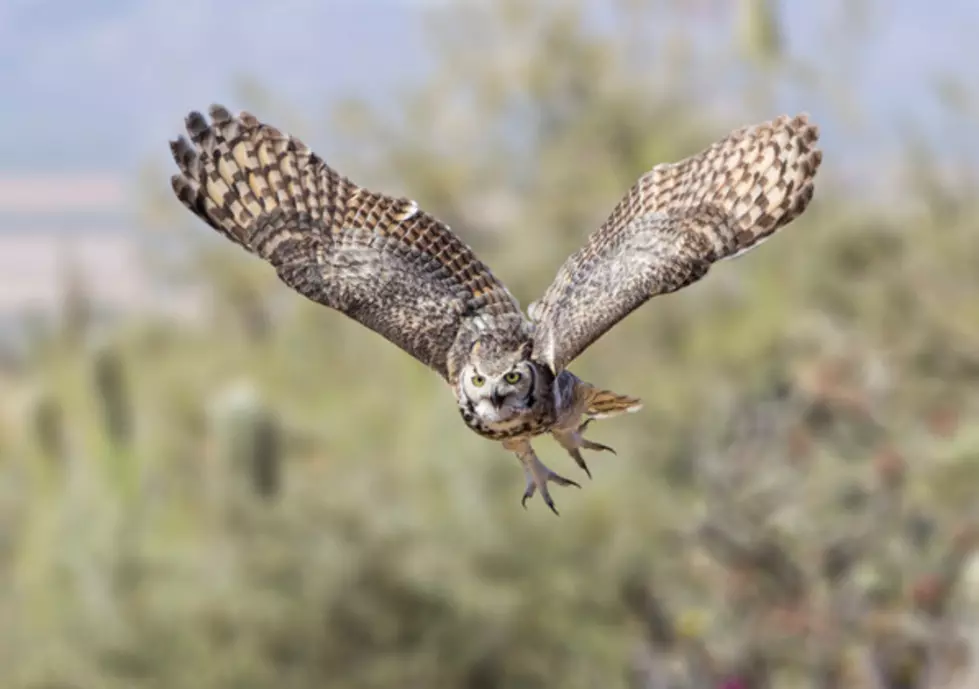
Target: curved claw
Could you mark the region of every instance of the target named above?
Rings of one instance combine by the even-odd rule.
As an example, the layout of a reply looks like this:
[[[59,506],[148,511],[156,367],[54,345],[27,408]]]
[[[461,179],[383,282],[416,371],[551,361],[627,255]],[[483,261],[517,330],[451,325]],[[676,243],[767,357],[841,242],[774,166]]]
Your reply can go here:
[[[598,443],[582,438],[581,441],[581,447],[587,449],[597,451],[606,451],[610,452],[614,455],[618,454],[612,447]]]
[[[586,473],[589,479],[593,479],[588,467],[579,449],[577,448],[570,448],[568,451],[577,465]]]
[[[547,483],[552,482],[562,486],[574,486],[580,489],[580,484],[556,473],[544,465],[532,452],[518,456],[524,467],[526,483],[524,494],[521,499],[521,504],[526,510],[526,501],[535,495],[538,489],[544,501],[554,514],[560,516],[548,489]]]
[[[592,477],[590,470],[581,453],[581,449],[596,451],[606,451],[614,454],[618,454],[612,447],[588,440],[582,437],[581,433],[593,419],[588,417],[575,431],[564,431],[552,432],[554,436],[575,462],[591,479]]]
[[[561,516],[549,494],[542,494],[543,499],[544,498],[545,502],[550,509],[556,516]]]
[[[524,509],[526,509],[526,504],[527,500],[533,497],[536,492],[536,484],[529,470],[525,466],[526,482],[525,490],[521,500],[521,504]]]
[[[572,486],[576,487],[580,489],[581,485],[575,481],[559,475],[551,471],[548,476],[548,480],[562,486]]]

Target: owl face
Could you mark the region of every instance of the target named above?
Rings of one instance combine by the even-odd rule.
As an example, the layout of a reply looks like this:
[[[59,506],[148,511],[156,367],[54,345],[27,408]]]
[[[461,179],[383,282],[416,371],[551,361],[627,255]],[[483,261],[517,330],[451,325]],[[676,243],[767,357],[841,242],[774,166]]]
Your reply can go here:
[[[532,362],[524,359],[515,359],[499,365],[491,365],[487,362],[472,361],[463,368],[459,384],[460,392],[464,402],[476,417],[489,424],[499,424],[515,420],[534,409],[537,398],[538,371]]]

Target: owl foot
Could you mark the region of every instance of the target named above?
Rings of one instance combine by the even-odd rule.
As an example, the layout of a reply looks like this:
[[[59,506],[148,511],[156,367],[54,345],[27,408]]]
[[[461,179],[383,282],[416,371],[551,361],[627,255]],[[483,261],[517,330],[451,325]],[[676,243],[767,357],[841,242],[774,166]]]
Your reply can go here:
[[[559,515],[547,486],[548,482],[553,482],[562,486],[574,486],[580,488],[580,484],[564,477],[551,470],[538,459],[534,453],[528,457],[524,456],[520,458],[524,468],[526,483],[525,491],[521,499],[522,506],[526,509],[526,501],[534,495],[538,489],[545,502],[555,515]]]
[[[588,440],[582,437],[581,433],[593,419],[588,418],[575,432],[554,432],[553,434],[559,443],[569,454],[580,468],[591,478],[591,473],[579,449],[584,449],[596,451],[607,451],[613,454],[617,454],[615,450],[608,446]]]
[[[562,486],[574,486],[580,488],[580,484],[556,473],[541,462],[536,455],[527,438],[518,438],[503,441],[503,446],[516,454],[524,470],[526,482],[525,490],[520,503],[526,508],[526,501],[532,497],[539,491],[546,504],[555,514],[560,515],[548,490],[548,483],[552,482]]]

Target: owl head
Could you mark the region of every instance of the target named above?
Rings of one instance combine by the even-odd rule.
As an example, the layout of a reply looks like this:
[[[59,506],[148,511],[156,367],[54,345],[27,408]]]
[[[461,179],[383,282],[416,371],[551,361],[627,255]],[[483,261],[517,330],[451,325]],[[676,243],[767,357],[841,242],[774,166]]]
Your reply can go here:
[[[530,357],[532,349],[530,342],[513,343],[491,337],[480,339],[472,347],[468,361],[461,369],[458,385],[459,402],[478,418],[487,423],[498,424],[516,420],[535,409],[540,399],[543,380],[538,366]]]

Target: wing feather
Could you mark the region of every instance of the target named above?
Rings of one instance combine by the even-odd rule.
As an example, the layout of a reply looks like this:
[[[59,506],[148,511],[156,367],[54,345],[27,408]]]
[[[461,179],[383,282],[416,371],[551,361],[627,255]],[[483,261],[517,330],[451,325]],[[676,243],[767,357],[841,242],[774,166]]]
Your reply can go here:
[[[364,189],[334,170],[295,137],[289,136],[243,112],[237,117],[218,104],[210,107],[211,124],[197,111],[185,118],[190,141],[182,137],[170,143],[180,173],[170,179],[176,196],[192,212],[228,238],[271,263],[282,281],[308,298],[343,313],[388,339],[449,380],[451,376],[448,355],[463,324],[476,320],[521,319],[519,306],[507,289],[448,227],[407,198],[396,198]]]
[[[567,259],[543,297],[529,308],[535,326],[534,357],[557,373],[618,322],[653,296],[675,291],[702,278],[714,262],[737,256],[755,247],[804,211],[813,195],[813,180],[821,161],[821,151],[817,148],[818,130],[804,114],[739,129],[698,154],[676,163],[658,165],[639,179],[617,205],[603,225],[590,236],[583,247]]]

